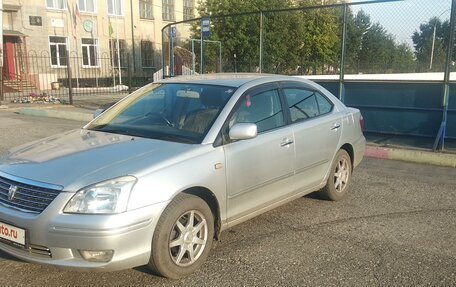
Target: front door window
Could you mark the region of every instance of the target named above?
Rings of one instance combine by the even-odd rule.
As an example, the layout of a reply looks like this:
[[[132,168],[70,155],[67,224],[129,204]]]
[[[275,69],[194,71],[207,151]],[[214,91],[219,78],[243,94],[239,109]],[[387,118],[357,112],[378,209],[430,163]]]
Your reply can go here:
[[[258,133],[260,133],[280,127],[284,125],[284,120],[283,113],[278,92],[277,90],[271,90],[252,95],[247,94],[238,107],[231,120],[230,125],[231,126],[236,123],[255,123],[258,128]]]

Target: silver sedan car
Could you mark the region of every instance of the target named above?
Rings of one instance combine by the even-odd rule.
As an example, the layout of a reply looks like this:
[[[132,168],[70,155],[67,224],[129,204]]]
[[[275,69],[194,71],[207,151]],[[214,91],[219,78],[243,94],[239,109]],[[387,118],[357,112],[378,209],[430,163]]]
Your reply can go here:
[[[146,264],[157,274],[170,278],[179,278],[194,272],[207,259],[213,240],[219,239],[221,231],[316,190],[324,198],[337,201],[345,196],[349,188],[353,169],[363,158],[365,139],[362,132],[363,120],[359,110],[347,107],[325,89],[315,83],[295,77],[263,75],[235,74],[175,78],[161,81],[143,87],[105,111],[84,127],[11,149],[0,158],[0,249],[25,261],[79,269],[118,270]]]

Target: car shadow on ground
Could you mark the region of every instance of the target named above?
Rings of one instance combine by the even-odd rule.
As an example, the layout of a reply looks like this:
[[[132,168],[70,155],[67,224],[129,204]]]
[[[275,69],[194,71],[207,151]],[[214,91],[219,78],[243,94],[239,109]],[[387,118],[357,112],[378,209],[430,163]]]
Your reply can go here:
[[[143,273],[147,275],[155,275],[156,277],[156,274],[155,274],[151,271],[152,270],[147,267],[149,266],[144,265],[142,266],[134,267],[133,270]]]
[[[25,262],[8,254],[2,251],[0,251],[0,261],[3,260],[13,260],[17,262]]]
[[[316,199],[320,200],[324,200],[318,192],[313,192],[309,194],[308,194],[302,197],[307,198]]]

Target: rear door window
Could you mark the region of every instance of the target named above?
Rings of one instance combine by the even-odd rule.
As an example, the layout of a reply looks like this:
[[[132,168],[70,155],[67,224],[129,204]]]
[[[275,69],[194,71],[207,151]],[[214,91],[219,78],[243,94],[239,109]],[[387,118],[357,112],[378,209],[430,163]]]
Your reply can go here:
[[[310,90],[301,88],[284,88],[283,91],[286,99],[292,122],[296,122],[320,116],[328,113],[332,111],[333,105],[327,98],[323,96],[319,93],[315,91]]]

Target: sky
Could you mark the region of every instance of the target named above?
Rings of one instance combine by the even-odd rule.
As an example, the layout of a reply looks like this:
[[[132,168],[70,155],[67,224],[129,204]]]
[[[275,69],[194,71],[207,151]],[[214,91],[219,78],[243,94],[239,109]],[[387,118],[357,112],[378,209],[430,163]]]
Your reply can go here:
[[[402,0],[404,1],[357,5],[353,5],[352,8],[355,14],[361,9],[371,16],[371,20],[373,23],[378,22],[401,43],[408,43],[412,49],[413,47],[413,43],[411,37],[414,32],[419,30],[419,25],[426,22],[433,17],[439,17],[442,21],[449,20],[452,0]],[[352,0],[352,3],[361,2],[366,2],[361,0]]]

